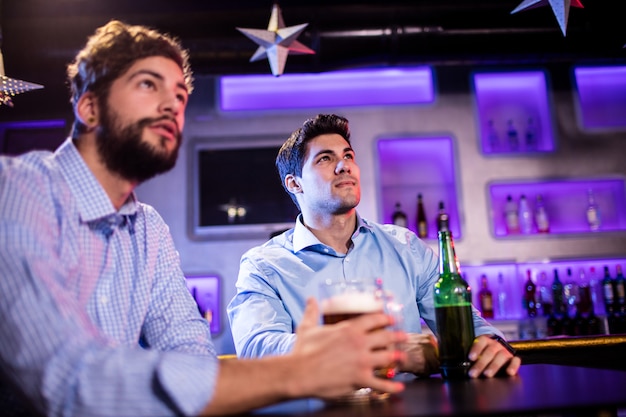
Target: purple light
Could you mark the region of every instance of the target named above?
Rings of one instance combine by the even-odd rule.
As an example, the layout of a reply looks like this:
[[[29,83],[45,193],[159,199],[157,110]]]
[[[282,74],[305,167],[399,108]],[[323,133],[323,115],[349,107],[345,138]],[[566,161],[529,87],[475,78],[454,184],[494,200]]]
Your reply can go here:
[[[577,86],[579,113],[584,128],[588,129],[607,128],[626,127],[626,66],[617,66],[615,67],[575,68],[574,73]]]
[[[220,81],[220,107],[222,111],[283,109],[322,107],[382,105],[415,104],[431,103],[435,100],[431,67],[408,68],[377,69],[342,71],[313,74],[288,74],[277,77],[265,75],[221,76]]]
[[[481,148],[485,154],[508,153],[551,152],[555,149],[545,73],[541,71],[523,71],[525,72],[491,73],[478,73],[473,76],[473,87],[476,100]],[[518,149],[511,149],[507,140],[507,129],[509,119],[517,130],[520,144]],[[525,134],[530,119],[536,130],[535,144],[529,147],[525,142]],[[491,120],[498,137],[498,145],[493,145],[490,139],[489,126]]]
[[[201,312],[210,323],[210,330],[212,334],[219,334],[221,331],[221,313],[222,313],[220,293],[220,277],[216,275],[207,275],[205,276],[190,276],[186,277],[186,282],[187,286],[198,306]]]
[[[4,122],[0,123],[0,129],[28,129],[61,128],[65,127],[65,120],[59,119],[55,119],[51,120],[46,120],[24,121],[18,121]]]
[[[531,209],[534,209],[537,193],[542,195],[550,221],[550,234],[560,234],[593,233],[611,231],[626,231],[626,212],[619,209],[626,204],[625,181],[621,178],[573,180],[517,183],[493,183],[488,187],[491,200],[493,232],[496,237],[502,237],[507,236],[504,214],[504,207],[507,195],[511,195],[518,202],[520,195],[525,194],[530,204]],[[601,228],[595,232],[590,231],[586,216],[587,200],[587,193],[591,188],[601,214]],[[536,229],[532,229],[535,236]]]
[[[450,228],[455,239],[461,239],[461,233],[455,184],[456,184],[453,142],[451,137],[421,137],[381,138],[377,143],[379,169],[380,193],[382,221],[390,224],[396,201],[400,202],[403,209],[407,214],[409,223],[409,228],[416,231],[417,194],[422,193],[429,228],[428,239],[437,239],[436,219],[439,201],[443,201],[450,218]]]

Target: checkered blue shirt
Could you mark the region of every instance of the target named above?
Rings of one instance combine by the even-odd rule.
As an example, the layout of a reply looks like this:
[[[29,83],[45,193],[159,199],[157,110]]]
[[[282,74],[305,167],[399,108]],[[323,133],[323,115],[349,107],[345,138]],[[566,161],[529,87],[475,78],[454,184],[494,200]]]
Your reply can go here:
[[[162,416],[198,413],[212,396],[217,372],[217,361],[208,324],[199,314],[196,304],[187,289],[177,253],[167,226],[155,210],[131,197],[119,210],[115,210],[109,198],[81,157],[69,138],[56,152],[33,152],[17,157],[0,157],[0,407],[0,416],[20,404],[50,416]]]

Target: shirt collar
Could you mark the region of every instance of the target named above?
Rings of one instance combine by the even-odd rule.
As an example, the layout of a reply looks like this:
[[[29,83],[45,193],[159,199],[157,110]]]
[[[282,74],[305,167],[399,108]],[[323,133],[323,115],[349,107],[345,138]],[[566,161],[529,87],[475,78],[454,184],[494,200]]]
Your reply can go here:
[[[85,162],[70,137],[56,150],[54,157],[58,162],[62,172],[77,203],[80,219],[85,222],[90,222],[110,216],[115,215],[129,216],[133,222],[137,211],[137,200],[133,191],[122,207],[117,212],[110,199]]]
[[[306,248],[320,245],[326,247],[323,243],[319,241],[315,235],[304,225],[302,214],[299,214],[295,223],[293,238],[293,248],[294,252],[298,252]],[[372,232],[373,228],[368,221],[360,217],[360,215],[356,212],[356,217],[357,225],[356,230],[352,236],[353,241],[361,232]]]

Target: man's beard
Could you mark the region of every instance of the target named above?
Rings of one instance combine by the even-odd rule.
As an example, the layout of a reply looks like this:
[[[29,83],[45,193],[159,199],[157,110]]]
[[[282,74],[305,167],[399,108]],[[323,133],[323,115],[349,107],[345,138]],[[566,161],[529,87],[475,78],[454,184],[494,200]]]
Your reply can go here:
[[[162,150],[142,140],[142,135],[145,127],[161,120],[174,120],[168,117],[152,118],[145,118],[126,126],[121,126],[119,119],[110,108],[104,107],[100,126],[96,133],[97,146],[101,158],[109,170],[118,174],[123,178],[130,181],[143,182],[157,175],[168,171],[174,167],[178,156],[178,151],[182,141],[182,134],[178,131],[176,147],[168,154],[165,146],[166,138],[161,138]]]

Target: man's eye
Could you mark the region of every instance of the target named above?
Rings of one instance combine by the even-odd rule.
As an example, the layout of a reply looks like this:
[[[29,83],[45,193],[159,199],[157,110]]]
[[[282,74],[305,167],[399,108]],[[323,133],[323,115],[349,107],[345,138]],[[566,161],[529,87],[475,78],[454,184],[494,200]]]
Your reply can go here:
[[[142,80],[140,83],[141,86],[144,87],[150,88],[154,87],[155,83],[150,80]]]

